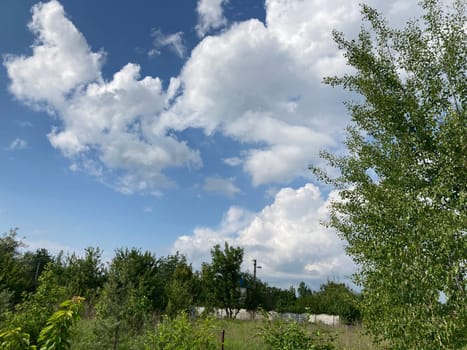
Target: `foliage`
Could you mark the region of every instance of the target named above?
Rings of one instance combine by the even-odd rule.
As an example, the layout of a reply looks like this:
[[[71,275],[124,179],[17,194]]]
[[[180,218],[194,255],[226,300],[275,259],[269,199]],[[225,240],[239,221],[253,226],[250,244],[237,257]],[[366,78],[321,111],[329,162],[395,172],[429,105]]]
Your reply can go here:
[[[97,291],[99,287],[99,283],[93,283],[95,275],[92,267],[97,265],[94,263],[88,263],[90,255],[95,257],[94,253],[100,251],[89,248],[86,251],[86,258],[78,258],[74,254],[65,258],[60,254],[54,259],[50,258],[43,250],[39,250],[34,253],[26,252],[23,257],[29,257],[34,263],[47,261],[44,269],[38,276],[37,286],[34,292],[23,291],[23,301],[15,306],[15,312],[10,315],[9,322],[14,325],[20,326],[25,332],[29,334],[33,343],[36,342],[40,331],[46,324],[48,316],[54,312],[62,300],[66,300],[77,294],[76,292],[82,292],[90,296],[94,295]],[[36,272],[41,267],[35,267]]]
[[[218,244],[211,250],[212,264],[203,264],[203,275],[205,287],[208,289],[211,301],[214,305],[225,309],[228,318],[234,318],[241,306],[241,302],[240,281],[242,276],[241,271],[241,266],[243,259],[243,249],[239,247],[235,248],[229,246],[226,241],[223,252]]]
[[[343,284],[330,281],[328,283],[321,286],[320,290],[317,294],[321,304],[325,307],[318,313],[325,313],[333,315],[338,315],[348,323],[352,323],[360,319],[361,315],[360,316],[359,304],[360,300],[359,296]]]
[[[53,313],[60,304],[60,301],[65,300],[71,297],[67,292],[65,286],[62,285],[57,275],[47,267],[39,278],[39,285],[35,293],[30,293],[25,296],[23,302],[17,305],[9,320],[10,324],[23,329],[23,331],[30,335],[31,343],[36,343],[41,329],[46,325],[48,317]]]
[[[273,310],[277,312],[295,312],[296,292],[292,286],[288,289],[282,289],[274,286],[270,286],[266,283],[257,280],[255,288],[256,290],[255,294],[258,298],[258,306],[262,309],[269,311]]]
[[[109,270],[107,279],[96,307],[97,317],[100,321],[98,331],[101,335],[101,342],[105,343],[102,347],[112,347],[117,350],[119,343],[141,331],[152,308],[152,303],[156,296],[156,260],[153,254],[134,249],[118,249],[112,261]]]
[[[375,337],[385,339],[393,349],[422,349],[461,348],[467,346],[467,267],[466,263],[467,241],[466,229],[467,123],[465,104],[467,100],[467,61],[466,2],[454,0],[449,11],[436,0],[423,0],[421,4],[425,12],[422,20],[409,22],[405,29],[391,29],[377,11],[367,6],[362,6],[362,15],[370,29],[363,28],[356,40],[347,40],[342,33],[334,33],[335,40],[354,70],[352,74],[324,79],[327,84],[343,87],[362,95],[363,99],[347,103],[353,121],[346,140],[349,155],[335,156],[324,151],[322,155],[331,166],[340,170],[340,177],[333,179],[320,170],[314,169],[317,175],[340,190],[340,198],[332,203],[330,223],[348,243],[348,251],[360,268],[355,281],[363,286],[364,321]]]
[[[219,349],[216,329],[213,320],[208,318],[195,320],[190,320],[186,313],[182,311],[176,318],[171,319],[164,315],[162,320],[157,326],[155,332],[148,334],[147,339],[144,345],[144,349],[159,350],[211,350]]]
[[[37,344],[41,330],[47,326],[48,318],[59,306],[61,300],[65,300],[80,292],[87,296],[84,316],[88,322],[82,321],[80,325],[86,324],[86,329],[79,331],[80,337],[73,336],[72,341],[79,349],[106,348],[120,349],[141,348],[147,329],[154,326],[164,312],[170,317],[175,317],[180,311],[189,313],[194,305],[206,305],[209,312],[212,307],[224,307],[230,302],[229,316],[233,318],[241,306],[255,311],[258,307],[281,312],[297,312],[295,288],[283,289],[268,285],[249,273],[241,272],[240,268],[243,257],[243,249],[226,246],[222,251],[218,245],[212,248],[213,260],[212,264],[204,264],[202,272],[193,271],[183,255],[176,254],[157,259],[151,252],[124,248],[117,250],[108,270],[103,267],[100,248],[87,248],[83,256],[74,254],[52,256],[44,249],[21,252],[22,243],[16,238],[16,231],[12,231],[9,235],[5,235],[0,245],[4,255],[0,257],[16,272],[17,276],[8,275],[8,271],[3,271],[3,276],[9,276],[9,286],[13,286],[20,297],[17,303],[13,302],[14,292],[3,284],[0,288],[0,329],[10,329],[5,334],[19,342]],[[241,295],[240,286],[246,289],[246,295]],[[313,296],[320,295],[305,288]],[[18,283],[14,278],[25,282]]]
[[[161,313],[165,311],[173,315],[183,309],[187,309],[195,295],[194,284],[194,277],[191,266],[187,265],[186,257],[178,253],[157,259],[156,286],[157,299],[154,304],[154,309]]]
[[[61,309],[57,311],[48,319],[46,327],[41,330],[38,340],[39,346],[38,350],[65,350],[70,348],[71,328],[78,321],[81,304],[84,299],[80,297],[74,297],[73,299],[65,301],[60,305]],[[37,345],[31,345],[31,336],[20,327],[13,328],[0,332],[0,349],[9,350],[33,350],[37,349]]]
[[[39,277],[45,270],[48,265],[53,262],[53,258],[47,250],[47,249],[42,248],[37,250],[34,252],[28,251],[23,254],[19,262],[23,265],[24,271],[24,278],[27,282],[27,286],[25,291],[30,292],[34,292],[39,284]]]
[[[301,281],[297,290],[299,298],[302,298],[312,294],[312,290],[308,287],[304,281]]]
[[[296,293],[295,289],[292,285],[289,289],[282,289],[275,287],[269,287],[268,289],[273,297],[275,301],[272,305],[272,310],[279,312],[287,312],[294,311],[293,309],[296,299]]]
[[[11,301],[13,293],[7,289],[2,289],[4,290],[0,290],[0,330],[2,327],[2,325],[9,316],[10,318],[11,306]]]
[[[308,288],[304,282],[301,283],[299,287],[299,297],[296,302],[296,307],[295,312],[302,313],[306,312],[314,314],[322,314],[339,315],[344,322],[349,324],[353,324],[361,319],[360,304],[361,296],[353,291],[344,284],[331,281],[329,281],[325,284],[321,285],[320,290],[315,292]]]
[[[168,301],[166,312],[169,316],[174,316],[182,311],[188,312],[193,302],[194,297],[193,272],[191,266],[181,264],[176,268],[170,281],[167,285],[166,290]]]
[[[21,241],[17,239],[17,229],[12,229],[6,234],[0,237],[0,290],[7,290],[13,293],[12,294],[10,299],[13,304],[18,303],[21,299],[21,293],[28,289],[28,282],[25,276],[23,263],[21,265],[21,255],[19,249],[25,246]]]
[[[80,297],[73,297],[72,299],[64,302],[60,305],[61,309],[55,312],[49,319],[45,328],[41,330],[38,340],[40,345],[41,343],[40,350],[66,350],[70,348],[70,342],[72,326],[74,325],[79,318],[79,315],[84,298]]]
[[[52,257],[46,249],[38,249],[34,252],[29,252],[21,253],[20,249],[26,246],[17,237],[18,229],[12,229],[8,233],[3,235],[0,239],[0,292],[4,291],[10,295],[9,300],[12,306],[21,302],[25,293],[34,292],[37,287],[39,277],[44,270],[48,263],[52,261]]]
[[[102,260],[102,252],[99,248],[89,247],[85,249],[85,253],[83,257],[78,256],[74,253],[65,257],[62,262],[58,258],[58,264],[54,264],[57,269],[56,273],[61,276],[63,283],[71,295],[83,295],[87,301],[92,302],[94,301],[101,289],[106,279],[106,272]]]
[[[265,343],[269,346],[271,350],[330,350],[335,349],[334,343],[335,337],[320,331],[316,331],[310,334],[304,326],[292,321],[290,322],[268,320],[263,323],[259,335],[264,338]]]
[[[258,278],[255,278],[252,274],[246,273],[242,273],[241,279],[243,283],[242,287],[246,289],[246,295],[244,299],[243,307],[248,310],[252,311],[256,310],[260,307],[264,308],[262,306],[263,300],[263,296],[261,282]]]
[[[30,344],[30,337],[28,333],[23,332],[19,326],[15,328],[11,329],[0,332],[0,350],[35,350],[36,346]]]

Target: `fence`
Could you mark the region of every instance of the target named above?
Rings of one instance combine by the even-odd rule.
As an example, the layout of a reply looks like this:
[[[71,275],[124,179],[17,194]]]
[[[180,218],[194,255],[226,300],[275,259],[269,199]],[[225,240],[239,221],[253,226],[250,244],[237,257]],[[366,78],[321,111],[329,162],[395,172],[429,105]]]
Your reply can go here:
[[[300,323],[310,322],[311,323],[322,323],[328,325],[340,325],[340,318],[338,315],[318,314],[309,314],[279,313],[271,311],[266,313],[267,317],[271,319],[293,320]],[[244,320],[260,320],[264,318],[263,313],[251,311],[244,309],[240,309],[235,319]],[[226,318],[226,314],[225,310],[221,309],[214,309],[212,313],[215,317],[220,318]],[[195,314],[199,315],[206,311],[204,307],[195,307]]]

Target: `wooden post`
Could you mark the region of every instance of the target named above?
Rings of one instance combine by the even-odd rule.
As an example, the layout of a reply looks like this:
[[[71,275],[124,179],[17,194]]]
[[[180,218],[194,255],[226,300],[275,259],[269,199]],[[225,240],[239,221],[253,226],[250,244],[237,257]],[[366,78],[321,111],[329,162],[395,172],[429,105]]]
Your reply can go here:
[[[225,330],[223,329],[221,333],[221,350],[224,350],[224,346],[225,334]]]

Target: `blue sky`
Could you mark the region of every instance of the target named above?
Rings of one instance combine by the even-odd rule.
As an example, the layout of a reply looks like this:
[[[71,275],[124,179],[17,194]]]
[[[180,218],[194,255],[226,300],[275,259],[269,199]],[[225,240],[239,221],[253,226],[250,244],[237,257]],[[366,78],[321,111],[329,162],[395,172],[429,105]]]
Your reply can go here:
[[[0,233],[17,226],[31,249],[45,247],[55,253],[60,250],[81,252],[87,246],[99,246],[109,258],[115,248],[126,246],[151,250],[159,256],[181,251],[197,268],[202,261],[209,261],[211,246],[226,241],[245,248],[245,270],[254,257],[263,268],[258,276],[273,284],[287,286],[303,280],[316,288],[329,277],[345,281],[354,268],[335,232],[324,228],[320,223],[327,218],[327,202],[335,194],[315,181],[307,169],[309,164],[320,164],[318,153],[321,148],[343,153],[342,139],[349,117],[342,104],[349,95],[322,85],[322,76],[346,73],[349,69],[331,38],[331,30],[337,28],[353,36],[361,25],[357,1],[337,0],[266,0],[136,0],[131,2],[120,0],[69,0],[44,2],[4,0],[0,4],[0,137]],[[415,6],[404,1],[374,1],[370,2],[397,25],[417,13]]]

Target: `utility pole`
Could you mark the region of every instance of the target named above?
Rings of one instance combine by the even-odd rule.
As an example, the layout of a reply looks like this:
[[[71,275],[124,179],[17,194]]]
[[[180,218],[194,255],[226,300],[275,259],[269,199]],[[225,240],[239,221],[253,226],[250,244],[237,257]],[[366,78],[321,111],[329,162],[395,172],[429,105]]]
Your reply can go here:
[[[262,266],[257,266],[257,260],[255,259],[253,259],[254,266],[253,281],[255,285],[256,283],[256,275],[257,269],[260,269],[261,267]]]
[[[254,320],[256,317],[256,312],[257,304],[256,304],[258,296],[257,293],[256,279],[256,275],[257,269],[259,269],[262,267],[257,265],[257,260],[255,259],[253,259],[253,266],[254,264],[253,273],[253,295],[254,299],[253,318]]]

